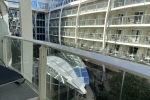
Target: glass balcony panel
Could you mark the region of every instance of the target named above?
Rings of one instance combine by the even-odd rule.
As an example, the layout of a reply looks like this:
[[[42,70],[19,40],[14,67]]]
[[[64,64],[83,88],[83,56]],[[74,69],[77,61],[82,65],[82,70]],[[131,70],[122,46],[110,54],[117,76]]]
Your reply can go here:
[[[119,7],[123,6],[124,2],[120,1],[118,1],[117,3],[116,1],[115,7]]]
[[[104,9],[107,7],[108,3],[109,2],[105,2],[103,3],[98,3],[96,6],[96,8],[97,10]]]
[[[102,40],[103,38],[103,34],[97,33],[95,33],[95,39]]]
[[[96,6],[95,4],[91,4],[93,5],[88,5],[87,8],[88,13],[90,11],[94,11]]]
[[[142,3],[146,1],[144,0],[129,0],[131,1],[126,0],[126,5],[137,4],[138,3]]]
[[[73,9],[72,12],[72,14],[77,14],[77,9]]]
[[[7,63],[9,67],[23,75],[26,79],[38,89],[38,72],[39,62],[37,58],[39,58],[39,49],[40,45],[34,44],[30,42],[27,42],[15,39],[7,38],[7,57],[8,59]],[[28,51],[28,55],[26,57],[25,55],[23,56],[24,53],[27,53]],[[24,48],[25,51],[24,52],[22,48]]]
[[[118,25],[122,24],[123,20],[123,18],[121,17],[117,17],[119,18],[112,18],[111,21],[112,22],[111,25]]]
[[[81,9],[80,13],[85,13],[87,11],[87,7],[81,7]]]
[[[110,24],[113,25],[127,24],[143,24],[144,20],[143,21],[144,16],[142,15],[133,15],[131,16],[127,16],[119,17],[115,17],[110,19]],[[148,24],[149,22],[148,21],[148,17],[146,21]]]
[[[149,46],[150,42],[150,36],[141,36],[140,43],[143,44],[148,44]]]
[[[67,15],[71,15],[72,14],[72,10],[68,10],[67,13]]]
[[[143,15],[143,24],[150,24],[150,15]]]
[[[135,43],[139,43],[141,38],[141,36],[139,35],[124,35],[120,36],[122,37],[122,42]]]
[[[103,48],[99,47],[94,46],[93,51],[96,53],[102,53],[102,49]]]

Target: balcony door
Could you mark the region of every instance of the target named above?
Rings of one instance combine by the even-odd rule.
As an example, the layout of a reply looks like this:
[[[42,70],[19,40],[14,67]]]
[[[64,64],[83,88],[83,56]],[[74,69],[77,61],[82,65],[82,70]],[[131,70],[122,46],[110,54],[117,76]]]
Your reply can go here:
[[[135,21],[135,24],[141,24],[143,13],[144,15],[143,11],[138,11],[140,12],[135,12],[135,19],[134,17]]]
[[[124,14],[120,14],[118,15],[119,19],[119,24],[122,24],[123,20],[123,18]]]
[[[121,40],[120,39],[120,35],[121,35],[123,31],[122,30],[118,30],[116,31],[117,35],[116,34],[117,38],[117,41]]]

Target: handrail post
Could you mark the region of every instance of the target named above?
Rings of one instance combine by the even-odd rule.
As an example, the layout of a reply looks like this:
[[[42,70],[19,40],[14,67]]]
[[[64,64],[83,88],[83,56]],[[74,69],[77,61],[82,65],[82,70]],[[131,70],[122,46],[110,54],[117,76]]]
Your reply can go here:
[[[46,74],[47,60],[47,47],[43,46],[41,46],[39,50],[40,51],[39,56],[40,60],[39,58],[39,93],[38,94],[39,100],[46,100]]]

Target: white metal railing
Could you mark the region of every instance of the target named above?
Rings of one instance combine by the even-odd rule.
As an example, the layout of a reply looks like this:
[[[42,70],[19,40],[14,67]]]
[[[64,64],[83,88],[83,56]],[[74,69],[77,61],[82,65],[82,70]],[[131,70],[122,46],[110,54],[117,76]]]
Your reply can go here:
[[[114,3],[114,7],[113,8],[119,7],[123,6],[136,4],[143,3],[150,2],[150,0],[125,0],[123,1],[119,0],[115,2]]]
[[[114,41],[127,43],[131,43],[144,44],[150,45],[150,36],[142,35],[132,35],[118,34],[108,34],[108,40],[110,41]]]
[[[99,18],[101,19],[91,19],[79,20],[79,24],[80,26],[93,25],[104,25],[105,23],[105,19],[103,18]]]
[[[62,16],[66,16],[70,15],[77,14],[77,9],[73,9],[69,10],[65,10],[62,12]]]
[[[61,24],[61,26],[75,26],[75,24],[76,26],[75,21],[62,21]]]
[[[79,32],[78,35],[79,38],[84,38],[91,39],[102,40],[103,38],[103,34],[101,33],[87,33]]]
[[[126,16],[118,17],[114,17],[109,20],[109,24],[112,25],[118,25],[131,24],[150,24],[150,15],[144,14],[146,15],[134,15]]]
[[[103,9],[107,9],[106,8],[108,4],[108,2],[104,2],[102,3],[92,4],[85,6],[81,7],[80,10],[81,8],[80,13],[83,14],[81,13],[92,12],[90,11],[94,12],[92,11],[98,11]]]

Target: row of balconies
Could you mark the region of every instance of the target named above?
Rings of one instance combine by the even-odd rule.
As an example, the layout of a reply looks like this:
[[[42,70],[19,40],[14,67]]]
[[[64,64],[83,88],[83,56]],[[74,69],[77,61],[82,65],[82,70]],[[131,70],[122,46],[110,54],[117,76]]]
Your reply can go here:
[[[109,34],[108,37],[109,42],[110,41],[114,41],[127,43],[131,43],[144,44],[150,44],[150,36],[142,35],[125,35],[113,34]]]
[[[117,57],[118,58],[128,60],[135,62],[146,64],[150,64],[150,56],[148,55],[144,52],[144,54],[139,53],[140,49],[139,47],[137,51],[136,50],[132,50],[132,53],[131,50],[123,49],[115,49],[115,48],[113,49],[108,46],[111,44],[107,44],[105,51],[105,54],[109,56]],[[76,43],[72,40],[66,41],[68,40],[63,40],[61,41],[62,45],[64,45],[72,47],[76,47],[76,46],[80,49],[93,52],[98,53],[103,53],[102,48],[102,46],[100,42],[90,42],[82,40],[79,39],[77,44],[74,44]],[[55,39],[53,39],[52,42],[55,43],[59,43],[57,38],[57,40]],[[125,48],[129,48],[128,46]]]
[[[79,20],[79,26],[93,25],[104,25],[105,21],[105,19],[87,19],[85,20]],[[61,24],[61,26],[76,26],[76,22],[74,21],[62,21]],[[59,23],[57,22],[52,22],[51,21],[50,26],[59,26]]]
[[[150,15],[130,15],[132,16],[128,16],[116,17],[110,18],[110,20],[109,24],[112,25],[118,25],[131,24],[150,24]]]
[[[81,7],[80,10],[80,14],[90,12],[102,10],[106,9],[106,8],[108,4],[108,2],[101,2],[103,3],[98,3],[85,6]],[[62,17],[65,16],[77,14],[77,9],[72,9],[70,10],[64,10],[62,13]],[[60,12],[55,12],[57,13],[52,13],[51,16],[51,18],[55,18],[60,17]]]
[[[124,6],[129,5],[143,3],[150,2],[150,0],[116,0],[118,1],[114,2],[114,4],[113,8]]]
[[[75,1],[79,1],[77,0],[65,0],[65,1],[59,2],[61,3],[55,4],[57,5],[50,9],[53,9],[59,7],[63,5],[63,3],[64,2],[64,4],[67,4]]]
[[[150,36],[142,35],[129,35],[121,34],[123,35],[119,34],[108,34],[106,39],[109,41],[121,42],[126,43],[142,44],[144,44],[149,45],[150,43]],[[87,33],[79,32],[78,34],[78,38],[87,39],[99,40],[103,40],[103,33]],[[75,35],[75,33],[73,32],[61,32],[62,37],[63,36],[67,36],[74,37]],[[59,35],[58,30],[56,33],[55,31],[51,31],[50,34],[55,35]]]
[[[118,50],[109,48],[107,49],[106,50],[106,55],[112,56],[118,58],[126,60],[130,60],[131,61],[140,63],[147,64],[149,65],[150,63],[150,56],[146,54],[139,54],[136,52],[137,53],[132,53],[129,51],[128,50],[126,51]]]

